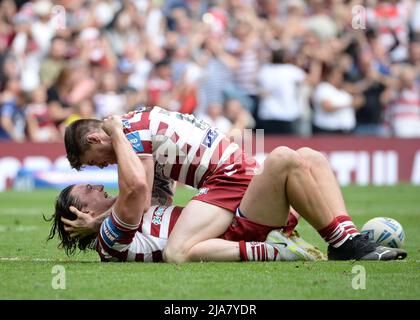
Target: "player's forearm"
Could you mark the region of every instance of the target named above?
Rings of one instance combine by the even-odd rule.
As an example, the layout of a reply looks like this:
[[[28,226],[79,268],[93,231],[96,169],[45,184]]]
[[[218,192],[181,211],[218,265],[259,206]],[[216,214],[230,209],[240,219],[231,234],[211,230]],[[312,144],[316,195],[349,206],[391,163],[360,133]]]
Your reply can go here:
[[[135,153],[126,137],[122,131],[116,133],[112,135],[112,144],[117,158],[118,166],[118,174],[120,193],[124,192],[124,190],[130,190],[134,188],[135,191],[147,184],[146,174],[143,166],[140,160]]]

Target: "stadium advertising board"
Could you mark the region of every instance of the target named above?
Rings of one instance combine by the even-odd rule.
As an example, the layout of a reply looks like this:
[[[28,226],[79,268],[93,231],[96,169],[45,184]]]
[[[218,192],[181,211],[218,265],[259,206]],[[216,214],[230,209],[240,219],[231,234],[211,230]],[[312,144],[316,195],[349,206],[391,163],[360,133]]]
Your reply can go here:
[[[353,183],[360,185],[391,185],[401,182],[406,182],[420,186],[420,139],[408,139],[364,137],[323,137],[301,138],[278,136],[267,136],[262,140],[264,147],[255,148],[255,141],[252,150],[264,150],[266,154],[279,145],[285,145],[295,149],[303,147],[310,147],[325,153],[331,164],[341,185]],[[12,186],[18,173],[27,172],[36,172],[36,178],[40,180],[34,187],[59,187],[64,183],[76,183],[83,178],[80,173],[70,169],[66,158],[63,144],[57,143],[4,143],[0,144],[0,191]],[[103,170],[98,183],[111,184],[116,182],[115,167],[111,172]],[[263,152],[256,155],[259,162],[265,158]],[[89,177],[99,177],[94,173],[90,172]]]

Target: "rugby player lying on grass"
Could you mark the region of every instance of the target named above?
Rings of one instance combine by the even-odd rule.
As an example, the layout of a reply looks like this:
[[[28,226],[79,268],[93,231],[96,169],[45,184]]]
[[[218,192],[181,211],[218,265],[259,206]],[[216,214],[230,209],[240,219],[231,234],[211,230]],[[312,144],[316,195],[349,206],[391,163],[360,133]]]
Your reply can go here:
[[[364,259],[373,260],[388,260],[400,258],[406,254],[374,245],[365,237],[360,235],[347,213],[342,194],[327,160],[320,153],[308,148],[302,148],[296,151],[282,146],[273,150],[264,162],[264,171],[256,176],[252,175],[257,166],[256,161],[248,156],[235,144],[216,129],[190,115],[181,114],[154,107],[122,116],[116,123],[115,132],[122,136],[122,131],[145,166],[148,187],[152,186],[153,174],[172,179],[200,189],[198,195],[193,198],[182,212],[168,239],[168,243],[164,252],[164,260],[170,262],[184,262],[190,259],[192,248],[200,242],[220,236],[230,225],[235,212],[258,223],[274,226],[285,226],[291,206],[297,210],[319,233],[329,245],[328,250],[328,259],[337,260]],[[110,135],[102,129],[102,121],[89,119],[75,121],[66,129],[65,140],[67,156],[73,168],[79,169],[86,164],[103,167],[111,163],[116,163],[116,153]],[[150,195],[145,202],[146,210],[150,203]]]
[[[142,210],[145,204],[147,185],[143,167],[135,168],[140,163],[127,140],[121,130],[121,122],[114,117],[104,121],[103,128],[111,138],[119,166],[120,186],[120,198],[116,201],[116,205],[111,217],[106,219],[101,225],[100,237],[111,236],[110,244],[118,235],[115,230],[130,232],[134,235],[142,218]],[[231,232],[231,236],[221,236],[231,240],[245,240],[264,241],[269,232],[285,224],[288,218],[289,206],[282,208],[283,201],[282,186],[278,184],[280,172],[273,171],[271,162],[274,154],[270,154],[265,163],[265,167],[260,175],[255,176],[243,199],[253,210],[248,210],[245,217],[238,208],[236,218],[232,221],[227,233]],[[379,247],[367,241],[360,241],[357,247],[334,216],[329,216],[327,209],[325,215],[318,212],[303,215],[322,235],[325,230],[320,230],[319,226],[326,225],[328,229],[335,228],[327,232],[333,236],[330,240],[333,245],[341,241],[341,245],[333,249],[337,259],[358,259],[379,260],[403,258],[407,255],[401,250]],[[106,198],[102,187],[92,187],[87,185],[68,188],[60,196],[57,202],[57,208],[52,231],[50,237],[54,236],[54,231],[58,230],[62,239],[70,240],[70,235],[66,233],[60,219],[63,212],[67,212],[66,216],[73,220],[77,217],[71,214],[67,209],[73,202],[82,200],[86,195],[95,194],[94,198],[88,203],[78,204],[79,208],[84,207],[85,210],[92,210],[91,214],[96,215],[112,206],[114,200]],[[232,261],[232,253],[236,254],[238,260],[238,244],[220,239],[211,239],[206,241],[199,241],[189,250],[187,260],[217,260]],[[254,252],[260,252],[268,261],[269,255],[268,244],[260,244],[258,251],[249,243],[243,243],[239,246],[242,259],[255,260]],[[134,207],[139,209],[133,211],[126,208],[127,202],[121,200],[123,186],[132,193],[143,194],[142,201],[136,200]],[[154,208],[149,214],[149,221],[155,218],[159,221],[164,209]],[[136,214],[136,217],[121,220],[124,210],[130,215]],[[277,197],[270,197],[272,190],[279,192]],[[274,210],[268,211],[261,210],[268,205]],[[127,176],[129,183],[123,181],[123,172]],[[337,199],[330,205],[336,205],[341,201]],[[108,204],[105,209],[103,199],[107,199]],[[131,165],[133,172],[125,173]],[[99,241],[98,246],[104,245],[105,241]],[[160,232],[157,225],[154,232]],[[252,238],[245,238],[249,232]],[[113,222],[107,226],[106,220]],[[278,251],[272,249],[273,256]],[[124,254],[128,254],[126,245]],[[167,237],[170,232],[164,231]],[[136,224],[129,223],[132,219]],[[121,249],[121,243],[116,246]],[[279,156],[276,151],[274,157]],[[349,219],[345,222],[350,225]],[[225,258],[227,253],[230,258]],[[262,199],[261,194],[265,195]]]
[[[102,186],[80,185],[73,185],[66,188],[60,193],[56,203],[56,211],[53,217],[53,225],[48,239],[52,239],[57,232],[61,241],[60,245],[70,254],[77,248],[84,250],[88,248],[95,248],[103,261],[135,261],[156,262],[162,260],[162,252],[166,246],[167,240],[183,208],[171,206],[152,206],[143,214],[148,191],[144,167],[123,135],[112,134],[113,127],[112,120],[104,121],[104,128],[112,137],[118,163],[118,173],[119,195],[115,198],[108,197]],[[229,261],[252,260],[266,261],[285,260],[311,260],[322,259],[322,254],[314,248],[303,248],[278,232],[273,232],[270,237],[281,243],[265,243],[268,233],[276,228],[254,223],[250,220],[239,217],[232,222],[231,227],[218,239],[213,239],[209,247],[204,243],[193,250],[189,259],[193,261]],[[63,222],[72,223],[64,218],[75,220],[76,216],[84,220],[92,229],[92,233],[87,236],[72,238],[65,228]],[[87,214],[76,209],[87,211]],[[98,225],[99,220],[104,220]]]

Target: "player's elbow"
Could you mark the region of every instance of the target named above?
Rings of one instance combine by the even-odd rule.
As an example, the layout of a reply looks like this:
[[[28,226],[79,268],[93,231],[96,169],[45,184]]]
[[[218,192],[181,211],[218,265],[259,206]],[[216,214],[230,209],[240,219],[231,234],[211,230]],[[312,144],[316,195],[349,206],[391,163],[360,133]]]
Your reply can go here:
[[[145,197],[146,198],[150,192],[149,193],[149,188],[147,182],[144,180],[137,180],[134,184],[134,189],[139,193],[143,194]]]
[[[128,196],[137,197],[141,196],[145,199],[147,199],[148,195],[150,192],[148,187],[147,182],[141,179],[140,180],[133,177],[133,178],[126,186],[126,193]]]

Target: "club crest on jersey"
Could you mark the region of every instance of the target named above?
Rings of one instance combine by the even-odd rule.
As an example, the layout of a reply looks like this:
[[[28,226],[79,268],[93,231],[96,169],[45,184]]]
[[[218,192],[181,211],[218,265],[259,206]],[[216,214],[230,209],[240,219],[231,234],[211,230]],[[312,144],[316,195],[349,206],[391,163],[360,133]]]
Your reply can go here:
[[[152,223],[155,225],[160,225],[162,221],[162,216],[165,210],[165,208],[161,207],[159,207],[156,211],[153,216]]]
[[[144,152],[144,149],[141,141],[140,136],[138,132],[131,132],[133,133],[128,133],[126,136],[133,148],[135,152]]]
[[[218,136],[219,135],[217,131],[213,129],[209,129],[203,140],[201,144],[209,148],[210,148]]]

